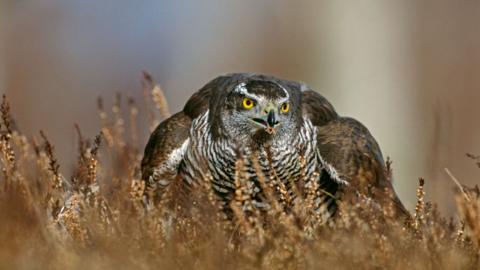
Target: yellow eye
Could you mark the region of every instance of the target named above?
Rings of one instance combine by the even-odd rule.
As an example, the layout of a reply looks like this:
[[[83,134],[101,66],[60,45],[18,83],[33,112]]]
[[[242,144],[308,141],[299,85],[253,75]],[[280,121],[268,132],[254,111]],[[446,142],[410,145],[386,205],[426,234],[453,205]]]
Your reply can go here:
[[[244,97],[243,102],[242,104],[245,109],[250,109],[254,107],[254,101],[249,98],[245,98]]]
[[[287,113],[289,110],[289,105],[288,103],[284,103],[281,107],[281,111],[284,113]]]

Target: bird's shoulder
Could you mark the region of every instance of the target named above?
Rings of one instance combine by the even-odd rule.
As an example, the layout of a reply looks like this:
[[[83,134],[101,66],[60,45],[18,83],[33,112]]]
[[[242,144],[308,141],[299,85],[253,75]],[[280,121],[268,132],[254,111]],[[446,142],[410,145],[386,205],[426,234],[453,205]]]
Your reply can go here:
[[[317,146],[323,159],[333,165],[342,178],[350,182],[375,182],[375,185],[380,184],[384,178],[384,160],[379,145],[368,129],[360,122],[353,118],[339,116],[335,109],[326,98],[306,85],[299,82],[297,86],[302,92],[302,107],[304,119],[309,120],[317,131]]]
[[[331,121],[335,120],[339,118],[339,116],[334,108],[328,100],[316,91],[312,90],[304,84],[299,84],[297,87],[301,89],[302,95],[302,109],[303,117],[309,119],[314,126],[321,126],[326,124]]]
[[[180,163],[177,153],[181,155],[186,150],[185,143],[189,139],[191,126],[194,120],[205,114],[209,109],[211,104],[215,102],[214,100],[223,90],[226,85],[235,79],[240,79],[243,75],[238,74],[234,76],[230,75],[225,75],[217,77],[209,82],[190,97],[181,111],[173,115],[169,118],[161,122],[150,136],[149,140],[145,148],[144,155],[142,162],[142,178],[148,180],[153,173],[160,168],[168,173],[173,174]],[[164,165],[168,165],[166,170]]]
[[[142,178],[146,180],[154,173],[155,169],[169,161],[172,158],[171,155],[175,150],[180,149],[189,138],[189,132],[192,120],[185,112],[181,111],[160,123],[151,135],[145,148],[144,155],[142,162]]]
[[[385,162],[379,145],[374,137],[367,128],[360,122],[355,119],[347,117],[339,117],[339,118],[324,125],[317,127],[317,143],[319,152],[326,161],[334,167],[342,179],[348,181],[351,189],[372,198],[380,204],[389,203],[393,203],[399,217],[408,217],[409,214],[398,197],[393,188],[391,176],[387,170]]]
[[[340,117],[335,120],[328,123],[317,127],[317,143],[321,156],[330,163],[335,164],[335,168],[337,169],[344,179],[354,184],[372,184],[375,186],[383,185],[385,178],[385,165],[382,153],[376,140],[367,128],[362,123],[352,118],[344,117]]]

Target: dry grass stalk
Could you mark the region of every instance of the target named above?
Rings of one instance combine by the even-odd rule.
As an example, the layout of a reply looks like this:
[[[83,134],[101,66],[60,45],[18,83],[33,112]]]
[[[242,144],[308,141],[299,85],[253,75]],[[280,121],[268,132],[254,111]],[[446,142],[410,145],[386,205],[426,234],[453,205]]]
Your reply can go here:
[[[151,95],[156,107],[159,111],[162,119],[166,119],[170,117],[171,115],[169,109],[168,103],[165,97],[164,93],[159,84],[155,82],[153,78],[148,72],[144,71],[143,73],[143,77],[144,85],[146,85],[150,90]]]
[[[475,161],[476,165],[480,168],[480,155],[475,155],[467,153],[466,156]]]
[[[54,148],[53,146],[47,138],[43,131],[40,131],[40,135],[44,142],[45,147],[44,150],[48,159],[49,163],[49,167],[48,168],[52,175],[52,189],[62,191],[64,190],[64,179],[59,170],[60,166],[54,153]]]
[[[460,183],[454,175],[450,172],[448,168],[445,168],[446,173],[447,173],[452,180],[457,186],[460,191],[465,197],[466,200],[470,201],[470,199],[468,195],[464,190],[464,189]]]
[[[137,120],[138,120],[138,114],[139,112],[134,99],[130,97],[128,100],[129,109],[130,113],[130,130],[131,144],[134,145],[138,145],[139,143]]]
[[[113,147],[115,141],[114,140],[114,136],[112,133],[111,127],[108,121],[108,115],[105,110],[104,108],[104,104],[103,100],[100,96],[97,100],[97,107],[101,124],[102,128],[101,132],[102,132],[109,147]]]
[[[417,231],[418,230],[420,229],[420,225],[423,224],[425,211],[425,193],[424,188],[425,180],[422,178],[419,179],[419,184],[417,190],[417,201],[415,209],[414,220],[414,227]]]
[[[115,94],[115,99],[112,107],[112,111],[114,120],[114,129],[117,145],[120,149],[124,148],[126,145],[126,143],[124,139],[125,127],[125,123],[124,119],[122,115],[122,97],[120,93]]]
[[[478,249],[480,249],[480,190],[478,186],[470,189],[464,189],[464,192],[468,195],[466,196],[461,193],[457,194],[456,198],[457,204],[462,222],[463,220],[462,227],[467,228],[469,230],[462,229],[462,234],[464,233],[468,235],[467,240],[471,240]]]

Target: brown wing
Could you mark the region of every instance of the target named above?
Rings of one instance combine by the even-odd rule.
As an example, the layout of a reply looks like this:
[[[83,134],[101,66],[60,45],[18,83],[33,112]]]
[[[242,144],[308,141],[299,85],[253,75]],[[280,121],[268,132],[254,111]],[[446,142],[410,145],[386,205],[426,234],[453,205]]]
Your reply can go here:
[[[347,181],[352,185],[360,187],[365,187],[369,185],[380,186],[385,187],[384,161],[378,145],[374,138],[364,126],[356,120],[349,118],[340,118],[318,127],[317,143],[322,157],[328,162],[334,165],[341,178]]]
[[[382,153],[378,144],[366,127],[354,119],[338,116],[329,102],[319,94],[312,91],[305,91],[303,97],[303,102],[304,116],[311,120],[318,130],[317,141],[318,148],[323,159],[331,165],[336,171],[341,179],[349,182],[351,189],[373,198],[380,202],[385,198],[385,189],[391,195],[398,211],[397,212],[403,215],[408,215],[408,213],[399,199],[394,190],[391,182],[388,178]]]
[[[335,119],[339,118],[339,116],[333,107],[328,100],[318,93],[314,91],[309,89],[307,85],[300,85],[304,89],[308,89],[302,92],[302,104],[304,117],[308,118],[314,126],[321,126]]]
[[[342,179],[350,183],[351,188],[370,198],[374,198],[376,202],[383,203],[388,202],[392,198],[398,214],[404,217],[409,216],[408,212],[400,201],[393,188],[391,181],[387,175],[385,164],[379,145],[366,127],[356,120],[349,118],[341,118],[318,127],[318,134],[317,138],[318,148],[323,158],[335,168]]]
[[[209,102],[212,96],[219,89],[219,86],[230,78],[230,76],[221,76],[211,81],[206,85],[195,93],[192,96],[187,102],[183,110],[167,119],[160,124],[151,135],[149,140],[145,148],[144,155],[142,162],[142,179],[146,181],[149,192],[153,191],[156,197],[175,179],[178,173],[178,169],[183,157],[184,152],[188,145],[190,128],[193,120],[209,109]]]
[[[176,178],[183,153],[188,143],[189,132],[192,119],[182,111],[170,117],[159,125],[152,134],[145,148],[144,156],[142,162],[142,179],[146,181],[147,189],[147,193],[150,198],[159,199],[165,188]]]

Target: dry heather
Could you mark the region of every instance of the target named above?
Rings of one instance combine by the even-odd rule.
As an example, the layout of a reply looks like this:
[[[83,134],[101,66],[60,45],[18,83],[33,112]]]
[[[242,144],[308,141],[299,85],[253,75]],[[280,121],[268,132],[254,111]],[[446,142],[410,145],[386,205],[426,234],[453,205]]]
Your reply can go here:
[[[267,213],[260,213],[251,206],[248,181],[239,174],[236,183],[238,189],[231,205],[234,221],[228,221],[209,185],[210,177],[206,175],[199,186],[187,194],[179,187],[172,185],[158,206],[145,203],[144,194],[149,192],[140,178],[139,167],[142,152],[137,128],[138,110],[133,100],[127,100],[125,109],[118,95],[110,114],[106,111],[100,99],[98,104],[100,120],[103,127],[100,134],[91,141],[83,137],[78,126],[78,161],[74,174],[67,179],[61,174],[54,150],[44,133],[35,138],[29,139],[15,129],[11,118],[9,105],[5,98],[1,106],[1,123],[0,144],[2,175],[0,182],[0,269],[258,269],[351,269],[480,269],[480,192],[478,187],[472,188],[460,187],[457,195],[458,219],[443,218],[434,204],[424,200],[424,179],[419,181],[416,210],[408,220],[398,220],[390,205],[379,207],[366,199],[342,201],[334,223],[322,224],[313,207],[317,189],[314,185],[299,185],[295,202],[275,179],[259,179],[271,207]],[[151,128],[159,122],[157,115],[168,116],[168,110],[161,90],[146,73],[144,80],[145,105]],[[241,168],[243,161],[239,160],[236,165]]]

